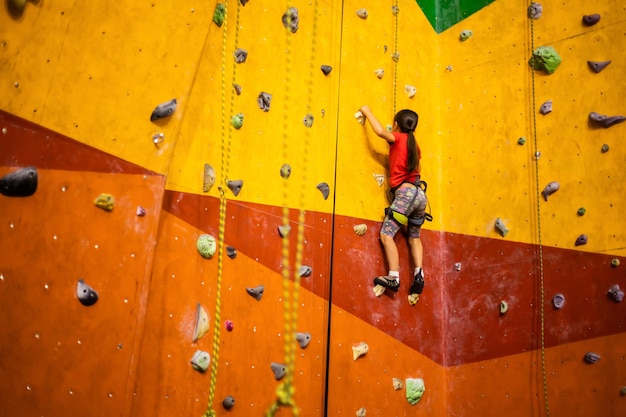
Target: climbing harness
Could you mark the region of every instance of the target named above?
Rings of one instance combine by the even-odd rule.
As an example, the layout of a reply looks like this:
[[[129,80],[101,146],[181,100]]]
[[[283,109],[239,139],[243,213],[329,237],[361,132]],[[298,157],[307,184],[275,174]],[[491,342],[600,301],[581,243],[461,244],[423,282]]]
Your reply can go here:
[[[545,297],[544,274],[543,252],[541,230],[541,215],[539,173],[539,164],[537,159],[535,165],[536,189],[537,213],[537,225],[538,241],[539,263],[540,297],[540,317],[541,339],[541,368],[542,372],[544,396],[546,417],[550,417],[550,411],[548,393],[548,389],[547,374],[545,356]],[[535,71],[531,69],[532,79],[532,101],[531,114],[533,114],[533,138],[535,155],[538,155],[537,124],[535,108],[536,103],[535,84]],[[531,55],[534,50],[534,26],[533,19],[530,19]]]
[[[414,226],[422,226],[425,221],[432,221],[433,217],[428,211],[421,215],[407,216],[404,214],[387,207],[385,210],[385,214],[389,219],[394,221],[401,226],[405,226],[409,225]],[[415,184],[417,188],[422,190],[426,196],[427,184],[425,181],[419,180]],[[408,208],[412,206],[418,194],[417,190],[408,206]],[[427,198],[427,203],[430,212],[430,205]]]
[[[222,49],[221,124],[221,186],[219,187],[220,199],[218,245],[218,260],[216,286],[215,322],[219,323],[221,319],[221,288],[223,272],[224,242],[226,218],[226,198],[225,191],[228,182],[230,150],[232,135],[232,123],[227,123],[226,112],[226,84],[225,75],[227,56],[226,52],[228,28],[228,0],[224,0],[224,12]],[[216,392],[221,326],[214,326],[209,393],[206,410],[203,417],[214,417],[217,412],[212,408]],[[240,9],[238,0],[237,2],[235,33],[235,48],[237,47]],[[234,114],[234,93],[231,88],[230,101],[230,113]],[[233,65],[232,82],[236,80],[236,65]]]

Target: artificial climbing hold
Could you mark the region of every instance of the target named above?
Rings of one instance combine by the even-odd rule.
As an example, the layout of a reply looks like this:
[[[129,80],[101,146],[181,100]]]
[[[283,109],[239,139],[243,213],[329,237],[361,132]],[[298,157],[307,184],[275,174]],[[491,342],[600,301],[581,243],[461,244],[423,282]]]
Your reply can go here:
[[[242,127],[244,119],[244,114],[242,113],[237,113],[239,114],[235,114],[231,119],[231,123],[234,128],[238,130]]]
[[[603,144],[601,148],[601,152],[604,153],[608,152],[609,150],[609,145],[607,144]]]
[[[311,338],[311,334],[307,332],[297,332],[295,336],[295,338],[301,348],[304,349],[309,345]]]
[[[329,75],[332,70],[332,67],[328,65],[321,65],[321,70],[325,76]]]
[[[87,306],[91,306],[97,302],[99,297],[97,293],[94,289],[84,282],[82,278],[78,280],[76,291],[76,294],[79,301],[82,305]]]
[[[330,190],[329,186],[326,182],[322,182],[317,185],[317,189],[321,192],[325,200],[328,198]]]
[[[365,122],[365,117],[361,111],[357,111],[355,114],[355,117],[359,123],[363,125]]]
[[[194,343],[201,338],[208,332],[209,328],[209,320],[208,315],[206,311],[200,303],[196,303],[196,308],[195,325],[192,340]]]
[[[303,124],[307,127],[312,127],[314,120],[314,116],[310,113],[306,115],[303,120]]]
[[[269,111],[272,97],[272,95],[268,93],[264,92],[260,92],[257,98],[257,103],[260,109],[264,111],[264,112],[268,112]]]
[[[391,56],[392,60],[397,63],[399,61],[400,55],[398,51],[394,52]]]
[[[236,258],[237,254],[237,252],[235,248],[231,246],[227,246],[226,249],[227,252],[227,256],[232,259]]]
[[[626,386],[623,386],[622,388],[621,386],[620,393],[622,396],[626,396]]]
[[[606,60],[608,61],[587,61],[588,65],[595,73],[599,73],[600,72],[605,68],[613,61],[609,60]]]
[[[28,0],[9,0],[8,5],[10,10],[14,12],[21,13],[24,11],[26,4]]]
[[[394,390],[399,390],[403,388],[403,383],[401,379],[395,377],[393,378],[392,379],[392,383]]]
[[[462,267],[462,266],[461,262],[456,262],[454,265],[454,270],[458,272],[459,271],[461,271]]]
[[[270,365],[273,372],[276,380],[281,380],[286,374],[287,369],[286,369],[285,365],[279,363],[273,362]]]
[[[229,410],[233,408],[235,404],[235,398],[229,395],[224,398],[222,402],[224,409]]]
[[[620,259],[618,258],[613,258],[611,261],[611,266],[614,267],[614,268],[619,266],[620,264]]]
[[[414,405],[418,403],[424,394],[425,388],[424,382],[422,378],[408,378],[405,380],[406,392],[406,397],[408,402],[412,405]]]
[[[145,216],[146,214],[146,209],[144,207],[140,206],[139,205],[136,209],[136,216],[141,217]]]
[[[575,246],[579,246],[584,245],[588,243],[588,239],[587,235],[583,234],[582,234],[578,236],[575,242]]]
[[[238,84],[234,83],[233,82],[233,87],[234,89],[236,94],[239,95],[242,93],[242,86]]]
[[[291,174],[291,168],[289,164],[284,164],[281,166],[280,173],[281,177],[285,178],[283,179],[288,179]]]
[[[354,232],[359,236],[363,236],[366,233],[367,229],[367,225],[365,224],[358,224],[353,227]]]
[[[600,18],[601,20],[601,15],[599,14],[591,14],[589,15],[584,15],[582,18],[582,23],[586,26],[592,26],[599,22]]]
[[[416,305],[419,300],[419,294],[415,293],[413,293],[408,295],[408,301],[409,305]]]
[[[225,320],[224,325],[225,330],[226,330],[230,332],[234,329],[234,322],[233,322],[230,320]]]
[[[381,187],[383,184],[385,180],[386,176],[383,174],[379,174],[373,173],[375,180],[379,187]]]
[[[540,18],[542,14],[543,8],[542,10],[542,5],[539,3],[531,2],[527,10],[527,14],[529,18],[535,20]]]
[[[621,115],[611,116],[603,115],[596,112],[591,112],[589,115],[589,119],[596,124],[606,128],[610,127],[614,125],[625,121],[626,117]]]
[[[540,108],[540,113],[543,115],[550,113],[552,110],[552,100],[548,100],[542,104]]]
[[[393,5],[392,8],[392,13],[395,17],[396,16],[399,14],[399,6],[395,5]]]
[[[191,360],[191,364],[193,368],[197,371],[201,372],[205,372],[208,368],[210,363],[210,355],[206,352],[201,350],[197,350],[194,354]]]
[[[237,63],[245,63],[248,54],[247,51],[241,48],[237,48],[234,53],[235,61]]]
[[[291,228],[291,226],[287,224],[286,225],[282,225],[278,226],[278,229],[280,236],[284,238],[288,236],[290,232]]]
[[[384,77],[384,72],[385,72],[383,68],[379,68],[374,71],[375,75],[376,73],[377,78],[382,79],[383,75]]]
[[[461,42],[463,42],[467,40],[473,35],[473,31],[471,30],[462,30],[460,33],[459,38]]]
[[[366,417],[366,409],[365,407],[361,407],[361,408],[357,410],[356,415],[356,417]]]
[[[173,99],[166,102],[157,105],[151,114],[150,120],[153,121],[170,116],[172,114],[173,114],[177,107],[177,99]]]
[[[357,360],[360,357],[366,354],[369,350],[369,346],[365,342],[361,342],[355,346],[352,347],[353,356],[353,360]]]
[[[226,13],[226,9],[225,5],[221,3],[217,3],[214,11],[213,22],[219,27],[221,27],[224,21]]]
[[[504,300],[502,300],[499,305],[499,310],[501,315],[503,315],[507,313],[508,311],[508,303]]]
[[[299,276],[302,277],[307,277],[311,275],[312,271],[312,267],[311,267],[307,265],[301,265],[299,268]]]
[[[153,143],[156,147],[164,141],[164,133],[158,131],[153,133],[152,139]]]
[[[519,146],[520,145],[524,145],[526,142],[526,141],[525,137],[520,137],[517,142]]]
[[[582,216],[585,215],[586,211],[587,210],[583,207],[580,207],[577,211],[578,216]]]
[[[372,289],[376,297],[380,297],[385,291],[386,289],[387,288],[379,284],[376,284]]]
[[[560,188],[560,184],[556,181],[552,181],[545,186],[542,192],[542,196],[543,196],[545,201],[548,201],[548,197],[554,193]]]
[[[258,301],[260,301],[263,295],[264,291],[264,285],[260,285],[252,288],[248,287],[246,289],[247,293],[253,297]]]
[[[417,91],[416,87],[415,87],[411,85],[405,85],[405,91],[407,95],[409,98],[413,98],[415,95]]]
[[[495,224],[495,228],[498,233],[504,238],[509,231],[509,230],[504,223],[500,217],[499,216],[496,220]]]
[[[356,11],[357,16],[361,18],[362,19],[367,19],[368,15],[368,11],[364,8],[362,8]]]
[[[216,177],[214,168],[209,164],[204,164],[203,179],[203,186],[202,188],[205,193],[210,191],[216,180]]]
[[[298,29],[299,20],[298,13],[298,9],[294,7],[290,7],[282,16],[282,22],[285,28],[290,30],[292,33],[296,33]]]
[[[553,47],[549,46],[541,46],[534,51],[532,56],[529,60],[529,65],[535,70],[540,70],[546,72],[547,74],[551,74],[557,69],[561,62],[561,59],[557,52]]]
[[[25,167],[12,172],[0,178],[0,194],[11,197],[24,197],[33,195],[36,191],[38,183],[38,174],[35,167]]]
[[[243,181],[241,180],[229,180],[227,183],[228,188],[232,191],[235,196],[238,196],[243,186]]]
[[[115,201],[114,197],[110,194],[104,193],[99,194],[94,201],[94,205],[99,208],[109,212],[113,210]]]
[[[584,357],[584,361],[589,364],[594,364],[598,362],[601,358],[602,357],[598,354],[593,352],[587,352]]]
[[[197,242],[196,246],[199,253],[203,258],[209,259],[215,254],[216,248],[216,240],[212,235],[208,234],[202,234],[197,238]]]
[[[621,302],[622,301],[624,297],[624,293],[620,288],[619,284],[615,284],[608,290],[608,294],[611,298],[611,299],[617,303]]]
[[[552,301],[553,305],[555,309],[559,310],[564,307],[565,301],[565,297],[562,293],[558,293],[553,296]]]

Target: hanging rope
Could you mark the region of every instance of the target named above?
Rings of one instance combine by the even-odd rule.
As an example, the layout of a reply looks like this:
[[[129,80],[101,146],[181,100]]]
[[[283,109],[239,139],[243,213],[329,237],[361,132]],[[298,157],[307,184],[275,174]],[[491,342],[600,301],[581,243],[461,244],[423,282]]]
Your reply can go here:
[[[299,272],[302,265],[302,257],[304,245],[304,237],[305,211],[306,193],[308,158],[308,151],[311,138],[310,128],[306,127],[304,135],[302,158],[302,163],[298,165],[301,169],[301,179],[299,209],[297,228],[297,238],[295,260],[295,266],[291,270],[289,261],[290,255],[288,237],[282,237],[282,262],[284,321],[284,346],[286,374],[283,381],[277,388],[277,398],[267,411],[266,416],[274,416],[280,407],[287,407],[291,408],[293,415],[298,417],[299,411],[294,398],[295,390],[293,379],[295,371],[296,348],[295,337],[296,330],[301,276]],[[283,112],[283,159],[287,162],[290,158],[288,145],[290,128],[288,121],[290,117],[288,105],[291,95],[290,89],[292,68],[291,51],[291,33],[286,29],[285,94]],[[317,20],[318,2],[315,0],[313,12],[311,55],[310,62],[315,62],[317,28]],[[311,103],[313,95],[313,66],[309,65],[306,108],[307,116],[311,114]],[[282,225],[289,226],[288,189],[285,183]],[[287,28],[291,27],[290,5],[287,1]],[[293,275],[293,283],[290,279]]]
[[[531,112],[533,115],[533,140],[536,159],[535,166],[537,213],[537,223],[538,245],[540,292],[540,321],[541,343],[541,364],[545,406],[546,417],[550,417],[550,411],[548,393],[548,387],[545,354],[545,300],[544,271],[542,241],[541,228],[541,214],[539,172],[539,161],[536,113],[535,108],[536,104],[535,83],[535,71],[531,69],[532,79],[532,107]],[[531,44],[531,55],[534,51],[534,23],[532,18],[530,18]]]
[[[398,46],[398,35],[399,15],[399,11],[398,0],[395,0],[395,5],[391,7],[393,12],[395,21],[394,38],[394,52],[392,57],[394,64],[393,87],[393,113],[392,117],[395,117],[397,105],[397,71],[399,55]]]
[[[214,318],[215,326],[214,326],[209,394],[206,410],[203,417],[212,417],[216,415],[213,406],[217,382],[219,358],[219,350],[221,331],[221,289],[223,270],[226,206],[226,198],[225,191],[227,187],[230,158],[230,151],[232,135],[232,126],[226,114],[226,97],[227,86],[225,78],[227,58],[228,10],[228,0],[225,0],[223,4],[225,8],[223,26],[222,53],[222,74],[221,97],[221,182],[219,187],[220,199],[218,245],[218,261],[216,285],[216,300]],[[240,9],[238,0],[237,7],[235,33],[235,49],[237,46]],[[231,87],[230,102],[230,114],[234,114],[234,93]],[[232,84],[236,78],[236,65],[233,65]]]

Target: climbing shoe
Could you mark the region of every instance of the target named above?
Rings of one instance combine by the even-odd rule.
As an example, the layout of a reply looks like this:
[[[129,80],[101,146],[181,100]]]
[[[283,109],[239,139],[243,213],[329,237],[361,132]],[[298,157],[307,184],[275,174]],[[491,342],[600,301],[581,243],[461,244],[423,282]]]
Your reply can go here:
[[[412,284],[410,289],[409,294],[421,294],[423,291],[425,283],[424,281],[423,270],[421,270],[414,276],[414,280]]]
[[[399,280],[395,279],[394,277],[388,276],[380,276],[374,279],[374,284],[379,285],[380,285],[391,290],[392,291],[397,292],[399,288]]]

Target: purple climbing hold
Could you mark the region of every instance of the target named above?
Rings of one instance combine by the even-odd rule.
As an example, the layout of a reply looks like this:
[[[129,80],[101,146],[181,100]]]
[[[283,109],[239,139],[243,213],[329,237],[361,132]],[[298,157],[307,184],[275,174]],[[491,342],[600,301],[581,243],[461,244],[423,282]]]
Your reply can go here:
[[[141,217],[145,216],[146,214],[146,209],[141,206],[138,206],[136,209],[136,216]]]
[[[622,301],[624,297],[624,293],[620,288],[620,286],[616,284],[611,287],[608,291],[608,295],[617,303],[621,302]]]
[[[599,73],[600,72],[605,68],[613,61],[609,60],[606,60],[608,61],[587,61],[588,65],[595,73]]]
[[[584,15],[582,18],[582,23],[586,26],[592,26],[599,22],[600,18],[601,20],[601,15],[599,14],[591,14],[589,15]]]
[[[271,94],[264,92],[260,92],[257,98],[257,101],[259,108],[265,112],[268,112],[270,109],[270,107],[272,96]]]
[[[230,320],[225,320],[224,325],[225,329],[230,332],[231,331],[234,329],[234,323]]]
[[[287,370],[285,366],[285,365],[279,363],[273,362],[270,365],[273,372],[276,380],[279,380],[283,378],[286,374]]]
[[[611,116],[600,114],[596,112],[590,112],[589,117],[590,121],[603,127],[607,128],[619,123],[626,121],[626,117],[621,115]]]
[[[552,181],[545,186],[542,192],[542,196],[543,196],[545,201],[548,201],[548,197],[554,193],[560,188],[560,184],[556,181]]]
[[[235,398],[229,395],[230,396],[225,397],[223,401],[222,402],[224,409],[229,410],[234,407],[235,403]]]
[[[153,121],[170,116],[172,114],[173,114],[177,107],[177,99],[172,99],[168,101],[160,104],[156,106],[151,115],[150,120]]]
[[[565,301],[565,297],[562,293],[558,293],[553,296],[552,302],[555,309],[559,310],[564,307]]]
[[[589,364],[593,364],[597,363],[600,359],[602,357],[598,354],[593,352],[587,352],[584,357],[585,362]]]
[[[552,100],[548,100],[541,105],[540,109],[540,113],[544,115],[549,113],[552,112]]]
[[[542,14],[543,8],[542,10],[542,5],[539,3],[531,2],[527,10],[527,14],[529,18],[535,20],[540,18]]]
[[[579,235],[575,242],[575,246],[579,246],[587,244],[588,240],[588,239],[587,235],[584,234],[580,234],[582,235]]]
[[[247,57],[248,54],[246,50],[239,48],[238,47],[234,53],[235,61],[237,63],[243,63],[246,61]]]

